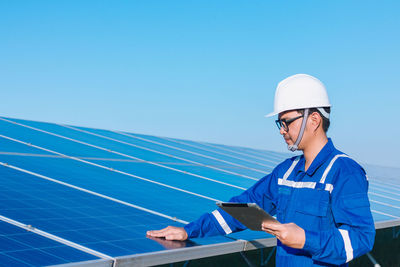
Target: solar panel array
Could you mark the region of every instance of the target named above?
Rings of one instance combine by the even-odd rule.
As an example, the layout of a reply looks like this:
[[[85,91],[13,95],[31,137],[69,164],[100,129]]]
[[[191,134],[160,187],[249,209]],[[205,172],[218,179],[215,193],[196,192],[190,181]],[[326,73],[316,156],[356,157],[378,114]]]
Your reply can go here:
[[[274,245],[274,239],[265,233],[248,231],[232,234],[227,237],[217,237],[178,242],[146,238],[145,231],[152,229],[159,229],[169,225],[181,226],[216,208],[215,202],[227,200],[232,196],[239,194],[273,169],[277,164],[291,155],[268,151],[121,132],[0,117],[0,263],[6,265],[34,266],[89,262],[99,266],[126,265],[134,263],[138,265],[158,264],[199,257],[240,251],[254,247],[254,242],[249,243],[245,240],[256,240],[265,247]],[[392,170],[392,176],[389,181],[378,175],[383,171],[375,168],[374,177],[370,177],[370,199],[373,214],[377,227],[388,227],[400,224],[400,185],[398,173]]]

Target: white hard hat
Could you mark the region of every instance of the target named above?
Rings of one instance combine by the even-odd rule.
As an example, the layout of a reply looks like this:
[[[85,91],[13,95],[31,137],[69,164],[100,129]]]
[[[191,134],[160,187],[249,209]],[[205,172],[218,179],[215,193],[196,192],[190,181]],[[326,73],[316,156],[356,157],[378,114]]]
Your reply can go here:
[[[285,111],[292,110],[310,108],[330,107],[331,106],[329,101],[327,92],[325,87],[321,81],[314,77],[306,74],[296,74],[285,79],[278,84],[275,94],[274,107],[274,111],[266,115],[266,117],[273,116]]]

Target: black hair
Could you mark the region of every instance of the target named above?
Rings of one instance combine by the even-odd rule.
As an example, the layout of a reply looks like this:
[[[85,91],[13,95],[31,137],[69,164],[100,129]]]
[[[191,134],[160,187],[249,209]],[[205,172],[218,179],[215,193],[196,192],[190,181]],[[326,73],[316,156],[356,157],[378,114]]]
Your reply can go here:
[[[321,112],[316,108],[310,108],[309,110],[309,114],[311,114],[315,112],[319,113],[322,119],[322,126],[325,133],[328,131],[330,124],[330,120],[321,114]],[[331,108],[329,107],[323,107],[324,111],[329,114],[330,114],[331,110]],[[301,110],[296,110],[303,115],[304,115],[304,109],[299,109]]]

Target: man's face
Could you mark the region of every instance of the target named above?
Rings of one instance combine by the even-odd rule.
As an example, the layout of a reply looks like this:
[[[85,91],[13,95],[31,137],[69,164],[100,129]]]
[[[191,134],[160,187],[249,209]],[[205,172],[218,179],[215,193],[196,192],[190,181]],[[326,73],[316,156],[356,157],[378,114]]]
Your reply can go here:
[[[284,138],[285,142],[289,145],[294,145],[297,139],[298,135],[300,131],[302,121],[302,117],[299,116],[303,115],[297,111],[286,111],[288,112],[283,112],[279,114],[279,118],[280,120],[289,121],[290,123],[287,126],[287,130],[285,129],[286,127],[281,127],[280,132],[280,133]],[[298,118],[294,120],[295,121],[290,122],[293,118]]]

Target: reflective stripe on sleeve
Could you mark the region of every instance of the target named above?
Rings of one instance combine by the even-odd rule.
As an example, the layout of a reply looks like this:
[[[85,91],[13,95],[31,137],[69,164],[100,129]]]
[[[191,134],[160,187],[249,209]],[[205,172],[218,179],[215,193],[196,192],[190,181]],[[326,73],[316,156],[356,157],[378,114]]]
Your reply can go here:
[[[349,236],[348,231],[343,229],[338,229],[340,232],[344,241],[345,250],[346,254],[346,263],[352,260],[353,258],[353,250]]]
[[[212,213],[222,228],[225,232],[227,234],[233,233],[232,232],[232,231],[228,225],[225,220],[222,216],[218,210],[214,210]]]

